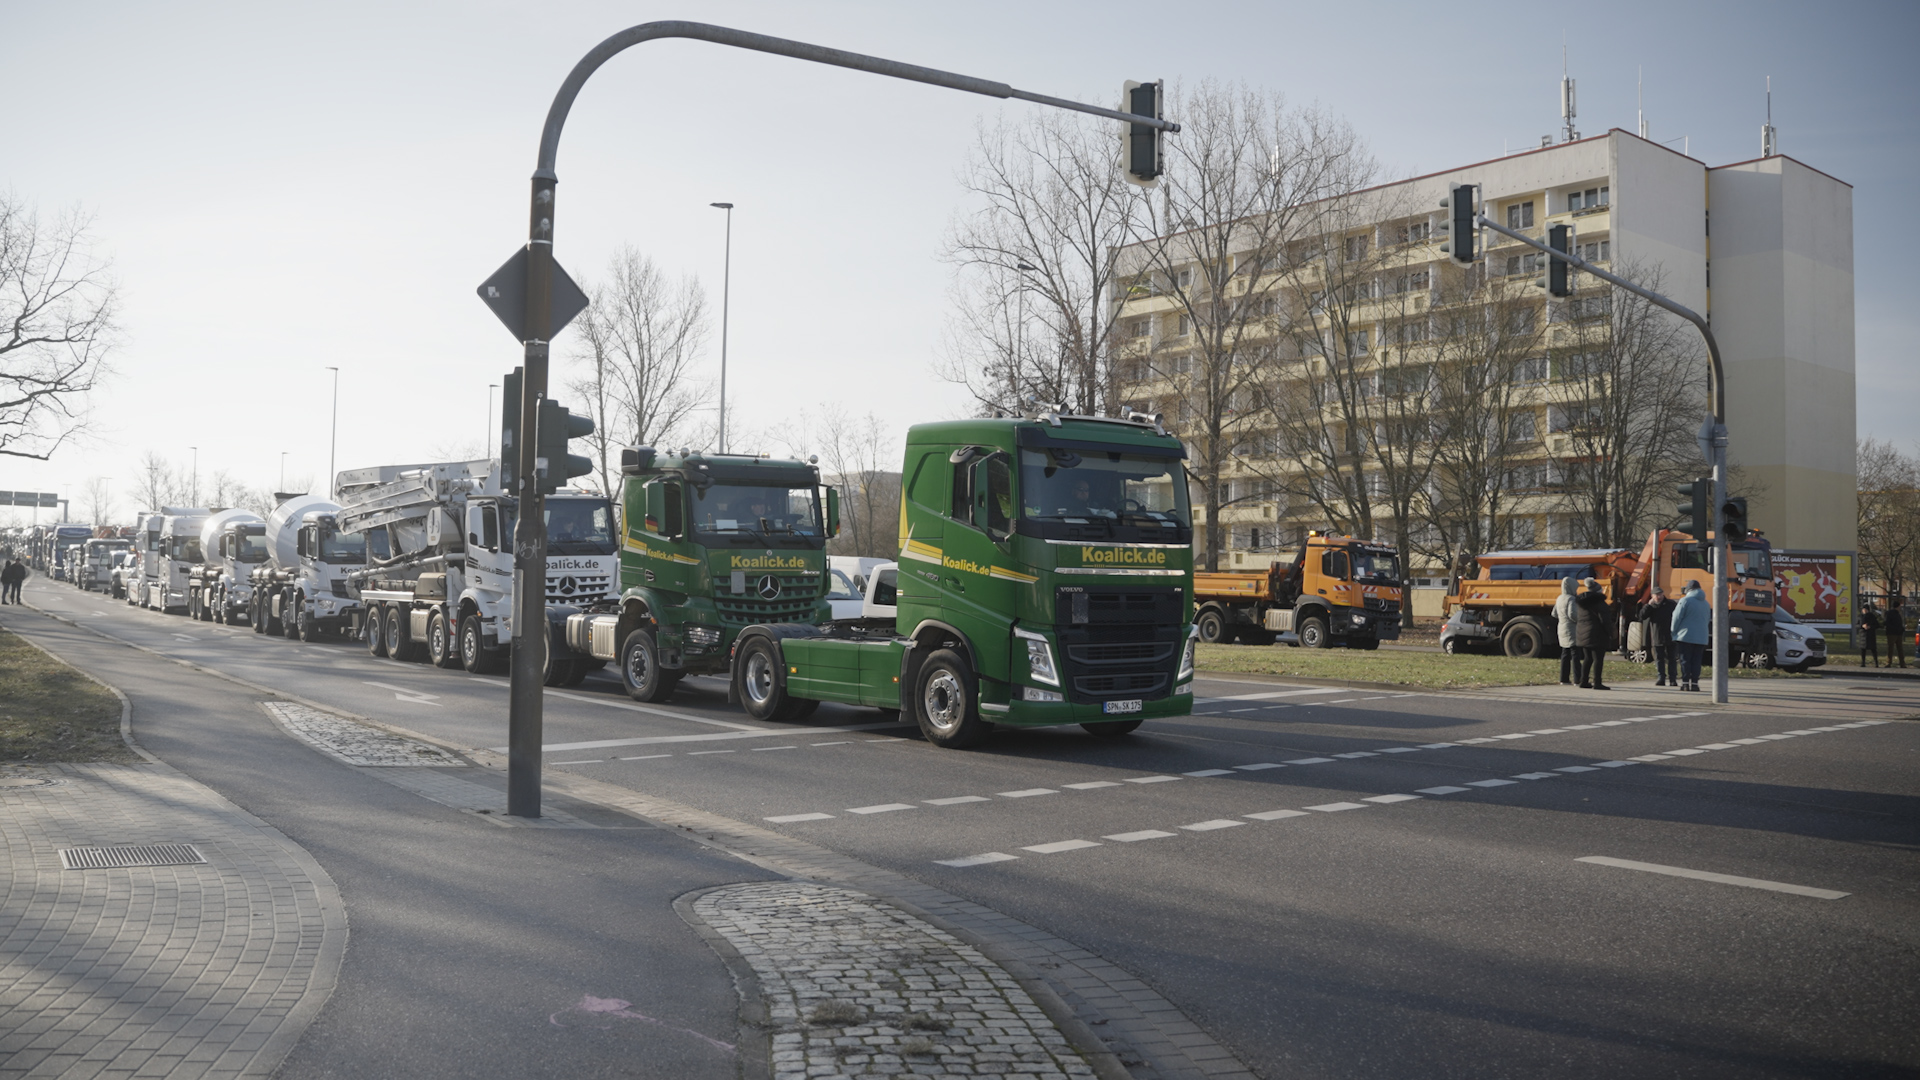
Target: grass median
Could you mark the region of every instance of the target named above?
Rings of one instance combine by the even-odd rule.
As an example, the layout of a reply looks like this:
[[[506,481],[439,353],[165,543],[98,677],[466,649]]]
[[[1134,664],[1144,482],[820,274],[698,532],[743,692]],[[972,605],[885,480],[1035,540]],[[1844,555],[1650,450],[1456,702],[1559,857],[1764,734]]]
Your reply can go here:
[[[1395,650],[1365,651],[1340,648],[1316,650],[1283,646],[1201,645],[1195,663],[1201,673],[1244,673],[1303,679],[1318,679],[1431,689],[1461,689],[1558,684],[1560,667],[1559,659],[1516,659],[1500,655],[1439,653]],[[1652,665],[1633,664],[1610,654],[1604,672],[1619,681],[1638,680],[1654,674]],[[1729,673],[1738,678],[1819,677],[1736,668]]]
[[[116,696],[72,667],[53,658],[9,631],[0,630],[0,765],[32,765],[73,762],[133,763],[141,760],[127,748],[120,734],[121,704]]]

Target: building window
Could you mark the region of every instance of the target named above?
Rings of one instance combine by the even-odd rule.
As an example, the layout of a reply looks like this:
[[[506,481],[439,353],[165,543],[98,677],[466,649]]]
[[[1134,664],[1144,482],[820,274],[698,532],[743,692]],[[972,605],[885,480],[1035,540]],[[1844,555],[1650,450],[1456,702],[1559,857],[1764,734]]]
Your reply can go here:
[[[1349,355],[1366,355],[1369,351],[1369,340],[1370,332],[1366,330],[1350,331],[1347,336]]]
[[[1402,323],[1397,328],[1397,334],[1398,342],[1403,345],[1413,345],[1425,342],[1428,338],[1428,327],[1425,320]]]
[[[1514,549],[1529,549],[1535,542],[1535,520],[1529,517],[1525,518],[1516,517],[1507,519],[1507,543]]]
[[[1531,200],[1509,205],[1507,209],[1508,227],[1514,229],[1522,229],[1534,227],[1534,204]]]
[[[1192,269],[1183,269],[1177,272],[1175,279],[1177,288],[1184,289],[1188,288],[1191,284],[1192,278]]]
[[[1536,329],[1538,309],[1530,307],[1512,312],[1509,319],[1509,332],[1515,335],[1524,335],[1534,333]]]
[[[1507,425],[1508,442],[1536,442],[1536,415],[1530,411],[1510,416]]]
[[[1130,337],[1138,338],[1149,336],[1151,324],[1150,319],[1142,318],[1133,320],[1128,323],[1128,333]]]
[[[1345,255],[1345,261],[1351,262],[1360,260],[1366,256],[1369,246],[1367,236],[1352,236],[1346,238],[1344,247]]]
[[[1605,317],[1611,313],[1611,296],[1606,294],[1597,296],[1573,299],[1568,306],[1570,319],[1577,320]]]
[[[1176,337],[1184,337],[1189,336],[1191,327],[1191,321],[1189,316],[1185,315],[1180,315],[1177,319]]]
[[[1570,212],[1610,205],[1610,187],[1602,186],[1597,188],[1571,192],[1568,197],[1568,208]]]
[[[1538,384],[1546,382],[1549,371],[1549,363],[1546,357],[1524,359],[1515,365],[1513,382],[1517,384]]]
[[[1588,262],[1610,262],[1610,241],[1603,240],[1579,245],[1576,246],[1575,252],[1579,257]]]

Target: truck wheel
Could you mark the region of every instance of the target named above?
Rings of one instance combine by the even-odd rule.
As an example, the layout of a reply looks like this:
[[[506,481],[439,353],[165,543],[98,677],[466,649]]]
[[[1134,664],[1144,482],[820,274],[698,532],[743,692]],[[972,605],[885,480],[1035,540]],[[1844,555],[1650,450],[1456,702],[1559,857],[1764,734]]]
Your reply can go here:
[[[304,604],[296,594],[288,593],[283,598],[282,615],[280,621],[281,632],[285,638],[292,640],[298,638],[298,621]]]
[[[546,686],[563,687],[576,684],[572,681],[576,668],[575,663],[569,659],[554,659],[549,648],[548,658],[543,669],[542,685]]]
[[[430,617],[427,635],[427,648],[429,660],[436,668],[449,669],[460,666],[461,659],[444,611],[435,610]]]
[[[388,657],[397,661],[405,661],[410,659],[411,645],[405,634],[407,613],[397,606],[385,607],[383,623],[385,652]]]
[[[461,666],[470,674],[489,674],[494,669],[494,658],[485,647],[480,620],[478,614],[469,614],[460,621],[458,641]]]
[[[1127,735],[1138,729],[1143,722],[1143,718],[1131,720],[1089,723],[1080,724],[1084,730],[1095,736],[1109,738]]]
[[[816,700],[792,698],[785,691],[779,672],[781,661],[776,646],[768,638],[755,636],[742,645],[734,667],[735,693],[747,712],[756,719],[771,722],[791,722],[811,714],[818,705]]]
[[[1547,648],[1544,635],[1538,625],[1531,621],[1522,619],[1511,623],[1503,636],[1503,643],[1507,656],[1515,658],[1539,658],[1545,655]]]
[[[679,680],[678,675],[668,675],[660,666],[656,643],[652,631],[643,627],[631,632],[622,644],[620,656],[620,671],[623,684],[629,695],[636,701],[649,702],[661,702],[667,699]]]
[[[592,671],[597,669],[590,661],[574,660],[569,662],[569,671],[564,681],[559,684],[564,687],[578,687]]]
[[[1222,612],[1215,608],[1208,608],[1201,611],[1195,621],[1199,629],[1199,637],[1202,642],[1213,644],[1231,644],[1235,637],[1235,630],[1227,624]]]
[[[249,620],[252,631],[256,634],[264,634],[264,627],[262,617],[262,605],[257,594],[249,605]]]
[[[1330,647],[1330,638],[1326,620],[1319,617],[1312,617],[1304,620],[1299,624],[1298,635],[1300,646],[1317,649]]]
[[[976,679],[965,657],[953,650],[943,649],[933,653],[922,665],[915,681],[914,705],[916,722],[930,743],[945,748],[966,748],[978,744],[990,730],[989,724],[981,719],[978,712]]]
[[[384,629],[384,606],[375,606],[367,608],[362,631],[369,655],[376,658],[386,657],[387,653]]]
[[[319,643],[323,638],[324,632],[317,619],[306,610],[303,603],[296,619],[296,623],[299,639],[306,643]]]
[[[191,620],[198,621],[199,617],[199,605],[197,593],[190,593],[189,598],[187,614]]]

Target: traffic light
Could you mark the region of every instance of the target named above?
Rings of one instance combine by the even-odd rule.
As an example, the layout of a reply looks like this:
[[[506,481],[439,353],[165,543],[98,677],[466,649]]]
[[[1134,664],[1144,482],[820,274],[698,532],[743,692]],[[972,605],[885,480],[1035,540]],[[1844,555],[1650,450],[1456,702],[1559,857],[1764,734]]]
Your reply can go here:
[[[1564,298],[1572,294],[1571,264],[1564,260],[1549,255],[1544,284],[1551,296]],[[1556,253],[1569,253],[1573,229],[1562,223],[1548,227],[1548,244]]]
[[[1144,187],[1157,187],[1157,178],[1163,171],[1163,130],[1145,125],[1129,124],[1122,136],[1126,181]],[[1123,86],[1123,111],[1163,120],[1163,84],[1159,82],[1141,83],[1126,81]]]
[[[597,428],[589,417],[571,415],[567,409],[551,399],[542,399],[539,404],[536,440],[536,459],[539,476],[538,487],[542,494],[553,494],[574,477],[591,473],[594,468],[593,460],[568,452],[568,440],[593,434]]]
[[[1687,500],[1677,504],[1676,511],[1683,519],[1682,524],[1695,541],[1704,541],[1710,529],[1710,495],[1712,484],[1712,477],[1702,477],[1690,483],[1677,486],[1678,493]]]
[[[516,483],[518,460],[518,441],[515,435],[521,420],[521,392],[523,368],[517,367],[503,378],[499,456],[499,490],[506,495],[517,495]]]
[[[1730,496],[1723,501],[1722,512],[1723,522],[1727,539],[1731,542],[1738,542],[1745,539],[1749,532],[1747,498]]]
[[[1452,185],[1448,196],[1440,201],[1440,208],[1450,211],[1447,218],[1437,227],[1447,238],[1438,248],[1443,252],[1447,252],[1456,265],[1469,266],[1477,259],[1476,185]]]

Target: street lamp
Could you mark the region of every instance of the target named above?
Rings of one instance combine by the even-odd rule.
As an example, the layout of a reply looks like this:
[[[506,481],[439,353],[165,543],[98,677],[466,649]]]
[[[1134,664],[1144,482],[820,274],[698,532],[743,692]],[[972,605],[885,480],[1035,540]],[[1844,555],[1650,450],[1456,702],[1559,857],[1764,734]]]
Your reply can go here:
[[[709,206],[723,209],[726,213],[726,226],[723,268],[723,315],[718,434],[718,452],[722,454],[727,452],[726,433],[726,384],[728,323],[730,292],[730,255],[731,211],[735,205],[730,202],[712,202]]]
[[[190,490],[189,497],[190,501],[196,508],[199,504],[199,495],[197,483],[197,446],[189,446],[192,453],[192,466],[190,476]]]
[[[285,460],[289,452],[283,451],[279,453],[281,458],[280,467],[280,479],[277,491],[285,491]]]
[[[1028,287],[1027,279],[1025,275],[1038,269],[1021,259],[1016,265],[1016,270],[1022,275],[1018,291],[1018,316],[1019,324],[1017,328],[1014,362],[1010,371],[1010,384],[1009,389],[1017,400],[1018,394],[1017,382],[1019,366],[1024,355],[1024,335],[1026,319],[1026,302],[1025,298]]]
[[[328,365],[327,370],[333,371],[332,415],[329,466],[326,482],[329,499],[332,495],[335,472],[335,453],[337,449],[337,403],[338,377],[339,367]]]

